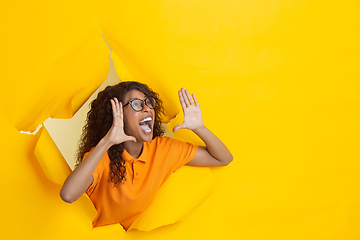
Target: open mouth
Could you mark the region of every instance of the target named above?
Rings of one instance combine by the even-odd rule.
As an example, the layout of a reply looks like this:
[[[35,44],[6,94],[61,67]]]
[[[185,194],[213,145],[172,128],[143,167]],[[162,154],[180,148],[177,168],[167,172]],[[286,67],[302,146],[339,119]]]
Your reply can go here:
[[[152,132],[152,118],[149,116],[147,116],[143,118],[139,123],[140,128],[142,129],[144,133],[149,134]]]

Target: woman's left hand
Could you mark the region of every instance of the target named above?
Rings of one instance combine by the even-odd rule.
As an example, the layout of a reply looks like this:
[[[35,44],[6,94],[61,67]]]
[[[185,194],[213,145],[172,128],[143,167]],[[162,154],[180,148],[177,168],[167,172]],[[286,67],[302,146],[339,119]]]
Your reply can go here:
[[[198,102],[194,94],[192,94],[192,98],[190,95],[188,91],[181,88],[181,89],[178,93],[179,95],[179,99],[183,110],[184,116],[184,122],[181,124],[174,127],[173,131],[175,132],[180,129],[185,128],[183,129],[195,130],[204,126],[202,118],[201,110]]]

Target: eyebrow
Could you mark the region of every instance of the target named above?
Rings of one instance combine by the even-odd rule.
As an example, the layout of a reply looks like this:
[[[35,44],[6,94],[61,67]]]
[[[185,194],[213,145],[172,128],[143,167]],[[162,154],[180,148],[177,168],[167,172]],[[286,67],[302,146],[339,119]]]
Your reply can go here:
[[[146,94],[143,99],[138,98],[137,97],[133,98],[132,98],[128,101],[131,101],[137,99],[143,100],[148,97],[146,96]]]

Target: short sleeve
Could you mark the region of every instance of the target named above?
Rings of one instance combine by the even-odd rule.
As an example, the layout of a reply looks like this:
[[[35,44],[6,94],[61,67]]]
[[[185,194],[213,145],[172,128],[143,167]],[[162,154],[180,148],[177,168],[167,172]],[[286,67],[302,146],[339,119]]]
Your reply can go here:
[[[90,198],[90,194],[91,195],[98,184],[99,183],[102,176],[103,170],[103,160],[102,158],[94,171],[92,175],[93,177],[93,181],[92,183],[86,191],[86,193]],[[86,152],[88,153],[85,153],[83,159],[84,159],[88,156],[90,152]]]
[[[195,156],[197,152],[198,148],[199,147],[191,143],[185,142],[180,141],[175,139],[172,139],[171,148],[171,150],[173,154],[173,158],[172,171],[174,172],[184,165],[191,161]]]

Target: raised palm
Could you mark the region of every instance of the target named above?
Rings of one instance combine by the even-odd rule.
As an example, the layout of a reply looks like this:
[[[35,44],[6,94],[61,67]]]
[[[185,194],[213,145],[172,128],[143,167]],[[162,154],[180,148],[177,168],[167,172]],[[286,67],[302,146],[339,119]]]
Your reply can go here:
[[[179,99],[183,110],[184,116],[184,122],[181,124],[174,127],[173,131],[175,132],[180,129],[184,128],[186,129],[195,130],[203,126],[203,123],[201,111],[199,104],[194,94],[192,94],[192,98],[190,95],[188,91],[182,88],[178,93],[179,95]]]
[[[136,141],[135,137],[126,135],[124,132],[123,116],[123,112],[122,103],[117,100],[119,99],[115,98],[110,100],[111,101],[113,116],[113,123],[111,127],[105,137],[106,137],[108,141],[114,144],[118,144],[127,141],[132,141],[136,142]]]

